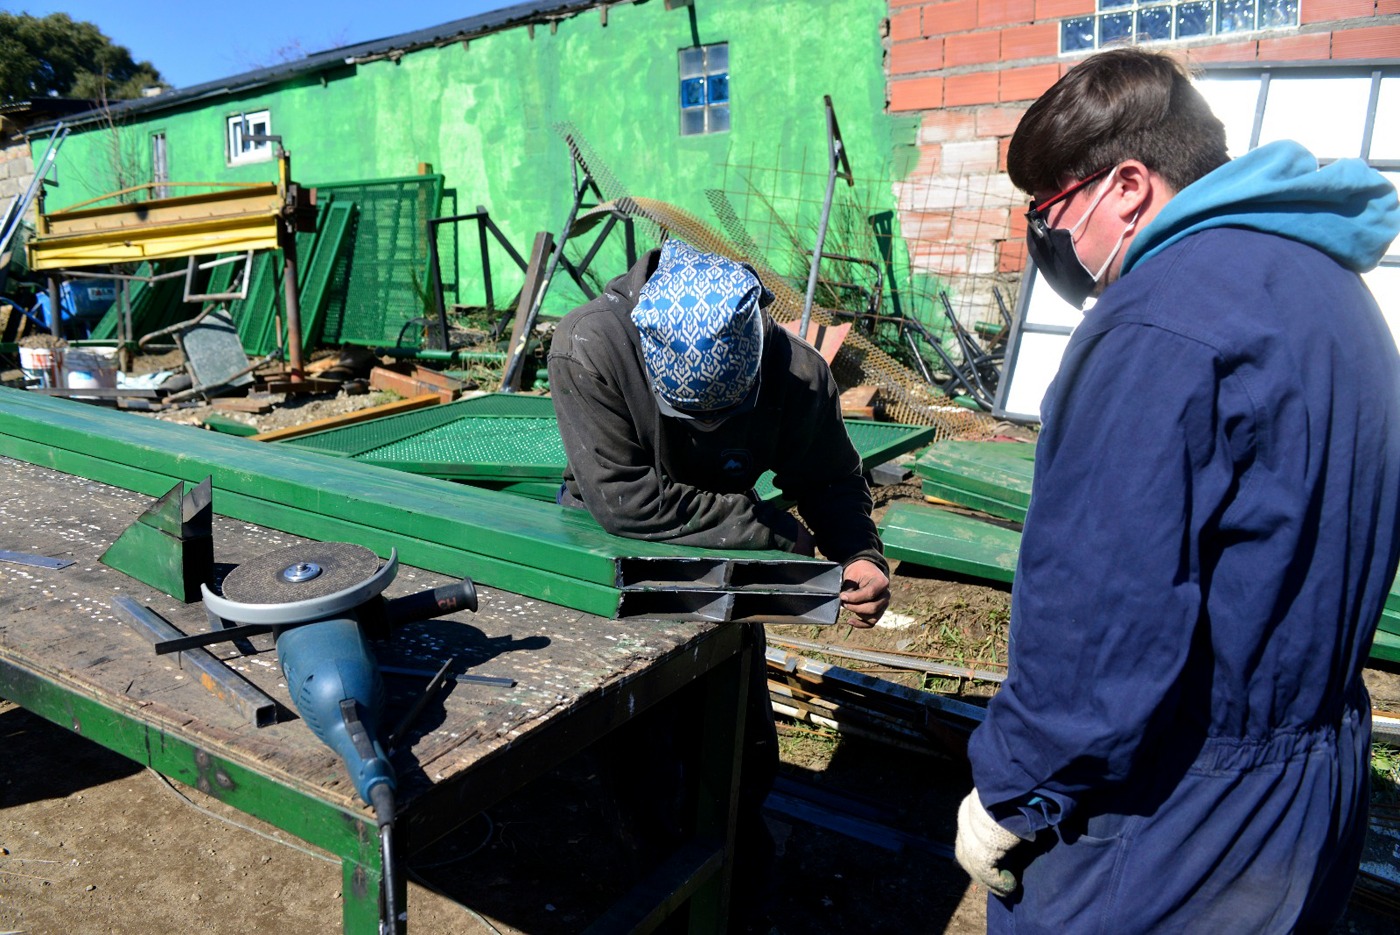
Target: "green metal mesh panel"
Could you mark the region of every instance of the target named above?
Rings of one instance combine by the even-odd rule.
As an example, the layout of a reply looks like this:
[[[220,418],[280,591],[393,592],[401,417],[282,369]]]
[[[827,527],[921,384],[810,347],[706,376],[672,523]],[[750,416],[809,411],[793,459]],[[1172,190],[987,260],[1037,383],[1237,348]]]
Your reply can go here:
[[[336,266],[340,260],[354,211],[353,203],[345,201],[327,204],[321,217],[310,261],[303,267],[298,265],[301,282],[299,298],[303,346],[310,347],[318,341]],[[303,256],[299,251],[299,262]]]
[[[490,394],[318,433],[282,443],[371,462],[412,472],[462,480],[502,481],[520,478],[562,480],[565,458],[550,398],[517,394]],[[934,428],[887,423],[848,421],[847,430],[867,469],[927,444],[934,437]],[[754,488],[762,499],[778,498],[771,471],[762,475]]]
[[[357,455],[355,459],[392,466],[404,465],[417,472],[464,479],[539,478],[557,480],[562,478],[565,454],[554,418],[461,415],[452,422]]]
[[[309,448],[328,453],[352,457],[411,437],[463,418],[462,403],[471,401],[460,401],[455,403],[440,405],[334,429],[327,430],[282,442],[293,447]]]
[[[443,183],[442,175],[426,175],[394,179],[326,184],[314,186],[339,201],[352,201],[359,210],[348,264],[342,268],[344,283],[343,298],[327,316],[322,331],[327,342],[382,346],[396,344],[407,321],[424,316],[429,297],[427,221],[437,214]]]

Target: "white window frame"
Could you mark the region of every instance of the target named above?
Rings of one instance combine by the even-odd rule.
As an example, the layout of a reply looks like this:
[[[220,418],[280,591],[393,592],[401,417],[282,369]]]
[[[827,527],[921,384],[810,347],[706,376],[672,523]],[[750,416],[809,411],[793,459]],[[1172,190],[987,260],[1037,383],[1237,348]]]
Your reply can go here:
[[[272,134],[269,109],[263,109],[258,111],[242,112],[228,117],[226,121],[226,164],[232,166],[265,162],[273,159],[274,151],[272,143],[267,141],[244,142],[243,126],[245,118],[251,135],[267,136]]]

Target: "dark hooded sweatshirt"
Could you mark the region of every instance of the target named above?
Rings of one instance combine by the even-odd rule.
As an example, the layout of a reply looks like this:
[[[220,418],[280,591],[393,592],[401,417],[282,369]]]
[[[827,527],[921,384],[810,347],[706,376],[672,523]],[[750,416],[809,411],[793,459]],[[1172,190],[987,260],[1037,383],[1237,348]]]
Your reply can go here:
[[[872,501],[859,458],[845,430],[840,412],[838,391],[827,365],[812,347],[766,318],[759,396],[755,408],[705,432],[691,422],[661,415],[646,375],[637,328],[629,318],[643,286],[656,267],[659,250],[644,255],[629,272],[611,281],[601,296],[566,315],[555,332],[548,361],[550,387],[568,462],[564,476],[568,495],[578,498],[605,530],[620,536],[717,549],[793,549],[799,525],[791,514],[756,499],[751,490],[763,471],[775,471],[774,485],[796,504],[824,557],[844,564],[861,557],[887,569],[871,513]]]

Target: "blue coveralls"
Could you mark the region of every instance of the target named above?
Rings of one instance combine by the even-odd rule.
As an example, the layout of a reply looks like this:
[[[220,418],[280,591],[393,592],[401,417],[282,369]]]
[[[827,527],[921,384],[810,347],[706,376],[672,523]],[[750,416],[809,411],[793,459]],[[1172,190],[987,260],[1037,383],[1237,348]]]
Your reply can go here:
[[[984,806],[1002,825],[1034,842],[1014,848],[1008,860],[1023,884],[1010,898],[988,897],[988,932],[1279,932],[1325,928],[1343,909],[1359,861],[1368,792],[1369,701],[1360,676],[1400,547],[1400,357],[1380,312],[1356,273],[1308,242],[1308,231],[1246,230],[1227,212],[1222,226],[1164,215],[1165,242],[1134,244],[1132,271],[1108,289],[1075,333],[1042,408],[1043,429],[1013,596],[1009,677],[970,744],[974,780]],[[1394,192],[1383,214],[1395,235]]]

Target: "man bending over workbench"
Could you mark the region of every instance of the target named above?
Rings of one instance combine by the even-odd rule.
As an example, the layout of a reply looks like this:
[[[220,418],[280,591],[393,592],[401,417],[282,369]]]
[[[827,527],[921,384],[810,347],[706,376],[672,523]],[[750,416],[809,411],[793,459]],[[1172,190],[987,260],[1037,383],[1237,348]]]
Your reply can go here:
[[[859,627],[873,626],[889,602],[888,568],[871,514],[872,501],[858,455],[844,430],[837,388],[827,365],[812,347],[772,321],[762,310],[773,300],[751,268],[671,238],[609,284],[602,295],[568,314],[556,330],[548,360],[550,387],[568,462],[559,503],[587,509],[606,531],[625,537],[728,550],[779,549],[810,555],[816,551],[844,566],[841,601]],[[777,743],[764,674],[762,626],[751,627],[755,650],[741,784],[735,884],[736,925],[742,930],[757,913],[773,846],[759,813],[777,769]],[[757,498],[753,485],[766,470],[775,471],[774,485],[796,504],[802,520]]]

